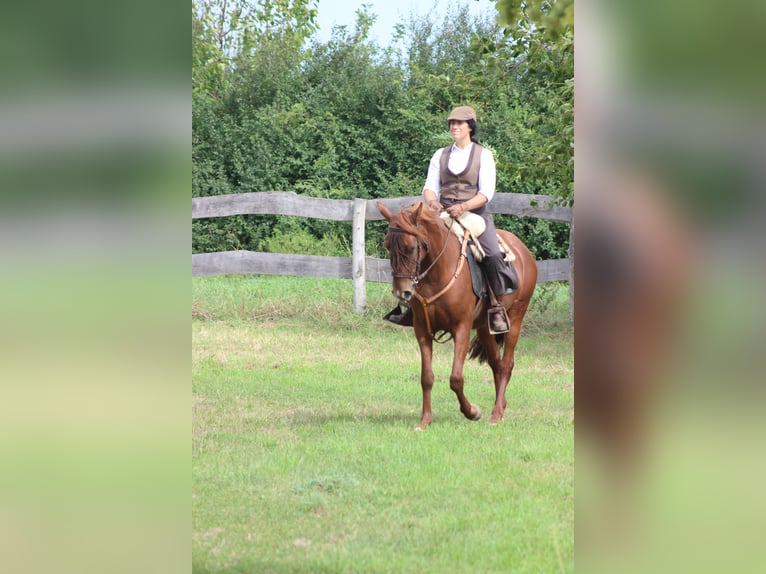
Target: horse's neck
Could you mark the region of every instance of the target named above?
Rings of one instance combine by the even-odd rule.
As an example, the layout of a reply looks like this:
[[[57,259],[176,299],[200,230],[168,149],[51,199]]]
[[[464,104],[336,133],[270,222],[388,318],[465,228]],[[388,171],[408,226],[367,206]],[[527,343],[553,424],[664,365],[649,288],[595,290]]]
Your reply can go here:
[[[440,270],[449,270],[449,274],[453,272],[460,252],[460,242],[449,230],[446,226],[440,223],[435,223],[429,234],[429,242],[430,246],[427,261],[427,266],[434,265],[431,273],[436,273],[441,276]],[[434,264],[434,262],[438,257],[438,261]]]

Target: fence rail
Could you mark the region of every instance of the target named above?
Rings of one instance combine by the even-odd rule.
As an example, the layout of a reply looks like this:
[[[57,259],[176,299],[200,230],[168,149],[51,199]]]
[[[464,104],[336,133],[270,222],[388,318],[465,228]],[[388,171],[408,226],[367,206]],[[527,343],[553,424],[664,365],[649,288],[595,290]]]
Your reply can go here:
[[[241,250],[192,255],[192,276],[208,276],[226,274],[263,274],[354,279],[354,307],[359,312],[366,307],[365,282],[389,282],[392,276],[388,259],[367,257],[365,253],[365,221],[383,219],[374,200],[335,200],[302,196],[289,192],[254,192],[248,193],[192,198],[192,219],[223,217],[238,215],[286,215],[340,221],[352,221],[352,257],[336,257],[254,252]],[[572,208],[552,205],[552,199],[546,196],[506,193],[497,193],[492,202],[492,213],[540,218],[572,223]],[[563,280],[571,281],[570,259],[538,260],[538,283]],[[388,208],[396,211],[417,201],[419,197],[378,199]]]

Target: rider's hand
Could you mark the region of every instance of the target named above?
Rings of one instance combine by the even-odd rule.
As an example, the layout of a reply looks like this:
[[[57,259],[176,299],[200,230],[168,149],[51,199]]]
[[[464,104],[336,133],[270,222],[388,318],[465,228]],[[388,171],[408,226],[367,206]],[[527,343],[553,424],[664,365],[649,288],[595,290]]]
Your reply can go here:
[[[444,209],[442,204],[436,200],[430,200],[427,205],[430,209],[441,212]]]
[[[447,210],[448,214],[454,219],[459,218],[466,210],[462,204],[457,204],[450,206]]]

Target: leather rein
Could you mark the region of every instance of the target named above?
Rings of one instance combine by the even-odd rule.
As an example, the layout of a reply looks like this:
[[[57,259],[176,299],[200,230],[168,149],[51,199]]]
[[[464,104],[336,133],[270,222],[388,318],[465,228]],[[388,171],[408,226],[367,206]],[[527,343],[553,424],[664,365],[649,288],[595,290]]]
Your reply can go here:
[[[418,250],[415,274],[392,273],[393,278],[410,278],[415,285],[413,295],[422,305],[428,336],[433,340],[439,343],[447,343],[452,337],[451,333],[444,331],[441,337],[435,336],[432,332],[427,307],[447,292],[454,284],[462,271],[467,258],[466,250],[470,236],[470,231],[464,228],[464,235],[461,244],[461,251],[455,271],[446,285],[437,293],[430,297],[423,297],[417,291],[417,285],[429,273],[444,254],[450,237],[450,231],[447,226],[442,249],[425,271],[420,272],[420,253],[421,239],[417,239]],[[389,227],[389,231],[395,233],[403,233],[417,237],[416,234],[398,227]],[[428,243],[424,241],[426,250],[428,250]]]

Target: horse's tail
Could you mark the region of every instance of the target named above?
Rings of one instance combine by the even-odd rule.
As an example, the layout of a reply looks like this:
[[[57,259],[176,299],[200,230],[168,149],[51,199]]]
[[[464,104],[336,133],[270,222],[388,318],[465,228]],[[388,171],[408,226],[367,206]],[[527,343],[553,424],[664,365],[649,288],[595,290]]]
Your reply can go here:
[[[469,350],[469,359],[477,359],[481,363],[487,363],[488,358],[486,349],[478,335],[475,335],[471,343]],[[494,336],[499,349],[502,349],[505,338],[503,334],[498,334]]]

